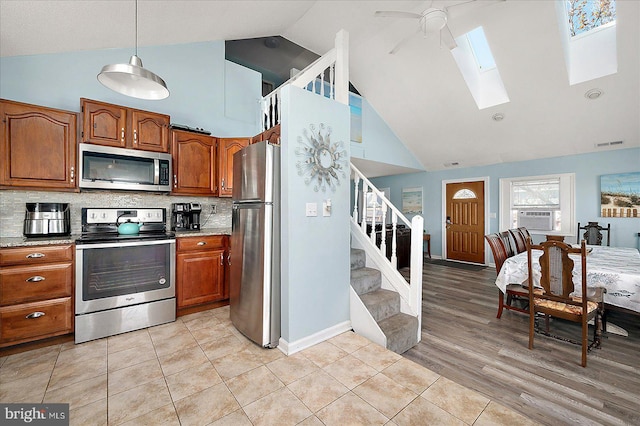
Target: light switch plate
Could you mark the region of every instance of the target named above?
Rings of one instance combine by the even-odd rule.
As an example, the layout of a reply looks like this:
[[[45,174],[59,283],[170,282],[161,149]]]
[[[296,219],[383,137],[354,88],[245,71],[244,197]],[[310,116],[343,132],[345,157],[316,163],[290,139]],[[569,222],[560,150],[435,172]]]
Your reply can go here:
[[[326,201],[324,201],[323,204],[323,215],[324,217],[328,217],[331,216],[331,205]]]
[[[317,203],[306,203],[306,216],[309,217],[315,217],[318,215],[317,210]]]

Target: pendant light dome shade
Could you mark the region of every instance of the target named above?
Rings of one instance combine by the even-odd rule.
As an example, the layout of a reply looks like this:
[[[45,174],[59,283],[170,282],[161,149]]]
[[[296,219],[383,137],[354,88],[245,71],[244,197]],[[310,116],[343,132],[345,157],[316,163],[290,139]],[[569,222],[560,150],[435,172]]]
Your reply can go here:
[[[167,98],[169,95],[169,91],[164,80],[152,72],[143,68],[141,59],[138,56],[132,55],[128,64],[119,64],[105,65],[97,77],[98,81],[108,88],[124,95],[147,100],[158,100]]]

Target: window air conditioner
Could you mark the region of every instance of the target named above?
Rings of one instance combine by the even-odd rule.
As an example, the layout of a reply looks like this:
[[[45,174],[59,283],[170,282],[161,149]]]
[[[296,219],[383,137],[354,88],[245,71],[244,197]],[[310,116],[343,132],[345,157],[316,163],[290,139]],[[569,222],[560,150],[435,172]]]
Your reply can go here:
[[[530,230],[549,231],[553,230],[553,211],[539,211],[541,210],[526,211],[518,211],[517,220],[518,227],[524,227]]]

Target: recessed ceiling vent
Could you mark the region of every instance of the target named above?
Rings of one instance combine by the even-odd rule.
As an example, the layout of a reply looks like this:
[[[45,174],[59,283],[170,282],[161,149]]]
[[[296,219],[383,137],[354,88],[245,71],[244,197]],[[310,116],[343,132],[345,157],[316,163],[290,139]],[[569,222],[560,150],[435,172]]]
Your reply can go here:
[[[444,166],[447,167],[452,167],[459,166],[460,163],[458,162],[451,162],[447,163],[444,163]]]
[[[614,141],[610,142],[606,142],[594,144],[596,148],[601,148],[611,146],[616,146],[623,145],[624,142],[622,141]]]

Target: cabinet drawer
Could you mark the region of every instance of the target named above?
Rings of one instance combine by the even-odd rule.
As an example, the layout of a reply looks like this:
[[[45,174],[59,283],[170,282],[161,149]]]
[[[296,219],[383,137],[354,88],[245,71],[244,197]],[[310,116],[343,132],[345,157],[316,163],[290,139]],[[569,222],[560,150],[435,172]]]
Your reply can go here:
[[[57,246],[54,245],[50,246],[37,246],[31,247],[9,248],[0,250],[0,266],[15,265],[26,265],[47,263],[69,261],[73,261],[73,245],[69,245]]]
[[[0,272],[0,306],[4,306],[9,304],[64,297],[70,297],[72,292],[73,274],[73,263],[61,263],[59,264],[47,264],[36,267],[28,266],[24,266],[4,268]]]
[[[47,301],[24,304],[0,308],[0,345],[5,343],[26,340],[30,340],[36,338],[69,333],[73,330],[72,323],[72,309],[71,298],[62,298]]]
[[[223,235],[216,235],[214,236],[190,237],[183,237],[177,238],[177,251],[181,252],[182,251],[205,250],[213,249],[218,248],[224,248],[227,237]]]

